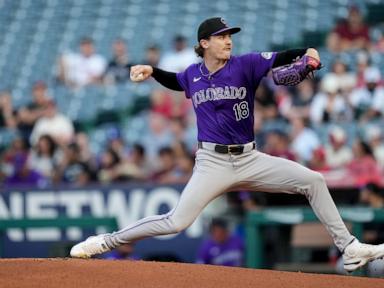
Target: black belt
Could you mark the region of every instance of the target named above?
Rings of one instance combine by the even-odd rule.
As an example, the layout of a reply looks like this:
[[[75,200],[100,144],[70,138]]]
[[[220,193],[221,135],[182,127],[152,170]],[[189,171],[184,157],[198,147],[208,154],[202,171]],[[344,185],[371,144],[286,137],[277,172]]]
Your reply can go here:
[[[221,154],[228,154],[239,155],[243,153],[245,145],[239,144],[230,145],[214,144],[214,151]],[[198,148],[203,148],[204,150],[203,143],[199,141],[198,144]],[[254,149],[256,148],[256,144],[254,141],[252,144],[252,149]]]

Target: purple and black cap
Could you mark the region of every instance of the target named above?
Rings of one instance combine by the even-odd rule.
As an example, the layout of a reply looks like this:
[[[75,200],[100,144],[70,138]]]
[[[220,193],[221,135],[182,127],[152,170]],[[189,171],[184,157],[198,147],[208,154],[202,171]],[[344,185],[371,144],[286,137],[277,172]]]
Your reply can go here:
[[[238,27],[229,27],[224,19],[219,17],[214,17],[216,18],[211,18],[207,19],[201,23],[198,29],[198,33],[197,36],[198,42],[202,39],[207,39],[211,36],[216,35],[218,35],[225,32],[229,32],[230,34],[234,34],[239,32],[242,29]]]

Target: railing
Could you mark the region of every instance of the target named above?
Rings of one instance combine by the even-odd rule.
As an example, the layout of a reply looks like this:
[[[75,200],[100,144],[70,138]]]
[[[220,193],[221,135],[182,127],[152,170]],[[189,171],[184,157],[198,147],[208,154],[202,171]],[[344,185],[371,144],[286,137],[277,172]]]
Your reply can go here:
[[[248,213],[246,221],[246,266],[252,268],[264,268],[264,258],[263,254],[264,244],[262,232],[261,230],[264,225],[292,225],[309,222],[318,222],[318,219],[310,207],[297,207],[293,208],[269,208],[259,211],[252,211]],[[340,207],[339,211],[344,221],[352,224],[352,234],[359,239],[361,239],[363,232],[363,223],[384,222],[384,209],[376,209],[361,207]]]

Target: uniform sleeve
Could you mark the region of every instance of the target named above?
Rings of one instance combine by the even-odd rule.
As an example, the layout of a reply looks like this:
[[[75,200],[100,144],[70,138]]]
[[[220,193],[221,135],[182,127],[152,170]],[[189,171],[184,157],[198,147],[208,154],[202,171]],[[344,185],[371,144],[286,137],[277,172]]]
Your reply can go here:
[[[242,63],[247,71],[248,75],[252,75],[252,80],[256,80],[259,81],[268,74],[269,71],[272,67],[276,57],[277,52],[264,52],[260,53],[254,53],[246,54],[241,57]]]
[[[177,80],[179,84],[185,92],[185,94],[187,98],[191,98],[189,87],[188,76],[187,78],[188,70],[184,70],[186,71],[178,73],[176,75]]]
[[[292,63],[297,57],[301,57],[305,54],[308,49],[309,48],[301,48],[297,49],[292,49],[283,51],[276,54],[275,60],[272,67],[273,68],[281,66]]]
[[[176,73],[170,72],[165,71],[155,67],[153,67],[153,70],[152,77],[161,84],[165,87],[176,91],[183,91],[183,89],[179,84],[176,75]]]

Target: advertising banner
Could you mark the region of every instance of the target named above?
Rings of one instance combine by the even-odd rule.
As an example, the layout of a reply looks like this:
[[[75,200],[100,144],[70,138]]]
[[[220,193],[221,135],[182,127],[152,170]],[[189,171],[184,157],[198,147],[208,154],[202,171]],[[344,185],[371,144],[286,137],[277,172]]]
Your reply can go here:
[[[183,187],[179,185],[171,186],[133,185],[125,185],[123,186],[100,186],[74,189],[62,187],[40,190],[16,189],[0,192],[0,219],[20,219],[24,218],[33,219],[39,218],[54,219],[59,216],[72,217],[90,216],[97,217],[105,217],[109,216],[116,217],[120,229],[144,217],[166,213],[176,205]],[[2,257],[44,257],[55,256],[54,249],[66,242],[69,247],[74,243],[82,240],[92,234],[105,232],[105,228],[89,229],[84,230],[74,227],[64,229],[52,228],[8,229],[2,236]],[[187,262],[193,262],[196,254],[196,250],[203,235],[203,228],[202,221],[198,218],[193,225],[180,234],[157,237],[140,241],[135,246],[135,254],[144,259],[149,258],[168,256]]]

